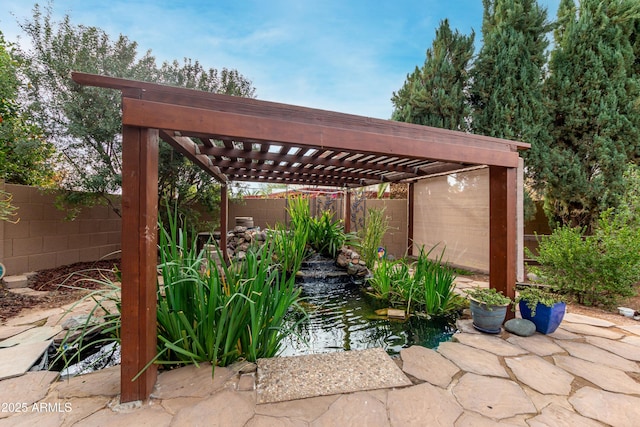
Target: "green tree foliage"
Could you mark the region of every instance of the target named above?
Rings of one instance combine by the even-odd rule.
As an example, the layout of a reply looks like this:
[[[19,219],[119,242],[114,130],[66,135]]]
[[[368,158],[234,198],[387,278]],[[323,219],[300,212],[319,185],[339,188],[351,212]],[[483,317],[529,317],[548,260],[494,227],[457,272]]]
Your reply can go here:
[[[557,224],[586,227],[588,233],[592,232],[601,213],[607,209],[618,206],[624,190],[623,173],[628,162],[638,162],[640,151],[640,91],[638,71],[638,24],[640,17],[640,3],[632,0],[609,1],[582,0],[578,9],[572,0],[563,0],[558,13],[559,26],[555,32],[555,45],[549,64],[549,75],[545,87],[552,112],[552,139],[541,154],[539,182],[545,182],[545,208],[549,217]]]
[[[548,108],[544,102],[542,89],[543,77],[543,68],[546,62],[545,50],[548,45],[546,34],[550,28],[547,18],[547,11],[538,5],[535,0],[484,0],[483,37],[483,45],[474,64],[471,97],[474,111],[472,127],[474,133],[521,141],[533,144],[530,152],[524,154],[529,174],[535,175],[538,145],[549,141],[548,128],[549,121]]]
[[[45,140],[41,129],[30,120],[18,103],[18,97],[21,84],[19,78],[20,64],[15,55],[12,45],[7,43],[0,31],[0,179],[10,183],[45,186],[51,184],[54,174],[53,164],[55,151],[53,145]]]
[[[149,50],[139,58],[137,44],[121,34],[115,40],[99,28],[73,24],[68,14],[59,22],[53,21],[51,6],[43,10],[36,4],[31,18],[20,25],[31,41],[31,49],[21,53],[29,65],[26,76],[31,85],[28,95],[29,104],[34,116],[65,156],[66,173],[63,183],[65,189],[85,191],[84,195],[69,193],[65,201],[74,204],[90,204],[98,200],[110,203],[108,195],[119,191],[121,186],[121,126],[120,95],[118,91],[77,85],[70,78],[71,70],[167,84],[232,95],[254,97],[254,89],[249,81],[234,70],[205,69],[199,62],[185,58],[183,62],[165,62],[159,68]],[[165,206],[167,199],[178,200],[180,212],[189,213],[188,222],[193,224],[194,205],[199,204],[213,214],[219,199],[219,188],[210,177],[162,141],[159,171],[160,178],[159,189],[160,207]]]
[[[452,31],[446,18],[436,31],[436,35],[431,48],[427,49],[425,62],[422,68],[416,67],[415,71],[408,76],[403,86],[398,92],[393,94],[392,101],[394,105],[393,120],[456,130],[466,130],[470,112],[466,92],[468,85],[468,67],[473,54],[474,33],[468,36]]]

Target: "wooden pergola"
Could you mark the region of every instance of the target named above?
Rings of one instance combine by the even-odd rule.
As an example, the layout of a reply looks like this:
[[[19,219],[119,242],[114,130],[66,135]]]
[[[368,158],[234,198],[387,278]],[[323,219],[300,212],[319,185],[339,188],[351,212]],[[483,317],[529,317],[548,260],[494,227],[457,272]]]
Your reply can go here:
[[[489,165],[490,193],[490,286],[514,298],[516,277],[516,193],[519,150],[529,148],[528,144],[453,131],[231,96],[83,73],[73,73],[72,80],[81,85],[116,89],[122,91],[122,251],[121,402],[144,400],[150,395],[157,378],[156,366],[152,365],[134,381],[132,380],[156,354],[157,207],[159,138],[164,140],[207,172],[222,184],[221,227],[222,247],[226,246],[227,214],[227,183],[234,181],[319,185],[350,189],[383,182],[406,181],[439,173],[452,172],[476,165]],[[409,201],[409,242],[412,238],[413,211],[413,192],[410,184]]]

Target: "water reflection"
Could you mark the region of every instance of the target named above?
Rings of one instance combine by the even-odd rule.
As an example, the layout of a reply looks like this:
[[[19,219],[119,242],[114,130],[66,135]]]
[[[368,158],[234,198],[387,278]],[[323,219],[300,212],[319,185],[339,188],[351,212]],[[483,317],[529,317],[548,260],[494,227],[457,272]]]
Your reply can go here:
[[[376,301],[363,294],[357,285],[350,282],[345,283],[337,280],[318,280],[302,284],[304,301],[303,305],[309,310],[309,320],[298,325],[295,335],[291,335],[284,343],[281,355],[286,356],[349,350],[360,350],[380,346],[390,354],[398,354],[402,348],[416,344],[435,349],[440,342],[448,341],[455,330],[450,319],[429,320],[412,317],[405,321],[386,319],[376,315],[374,310],[385,307],[376,305]],[[291,318],[291,323],[298,319]]]

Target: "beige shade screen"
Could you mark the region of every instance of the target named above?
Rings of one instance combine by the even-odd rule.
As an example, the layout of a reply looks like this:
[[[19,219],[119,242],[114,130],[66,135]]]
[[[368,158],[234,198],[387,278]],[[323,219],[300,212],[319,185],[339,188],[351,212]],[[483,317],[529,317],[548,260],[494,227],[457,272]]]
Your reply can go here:
[[[485,272],[489,272],[489,169],[485,168],[426,179],[416,182],[414,189],[414,255],[417,255],[420,247],[428,250],[437,245],[431,256],[438,255],[445,249],[444,260],[459,267]]]

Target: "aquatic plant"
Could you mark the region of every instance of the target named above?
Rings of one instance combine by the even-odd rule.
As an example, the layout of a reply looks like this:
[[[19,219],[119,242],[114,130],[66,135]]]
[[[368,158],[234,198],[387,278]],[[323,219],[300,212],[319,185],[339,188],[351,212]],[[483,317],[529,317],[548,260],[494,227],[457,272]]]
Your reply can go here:
[[[345,233],[344,228],[344,223],[340,220],[333,220],[334,214],[329,211],[323,211],[320,217],[316,218],[311,218],[310,224],[309,243],[314,250],[323,255],[331,258],[335,258],[340,250],[345,245],[354,244],[357,239],[355,233]]]
[[[373,269],[375,263],[378,259],[378,249],[382,243],[382,240],[385,234],[390,228],[388,224],[389,219],[385,214],[386,207],[379,209],[371,208],[367,210],[367,223],[360,233],[360,248],[361,255],[369,269]]]

